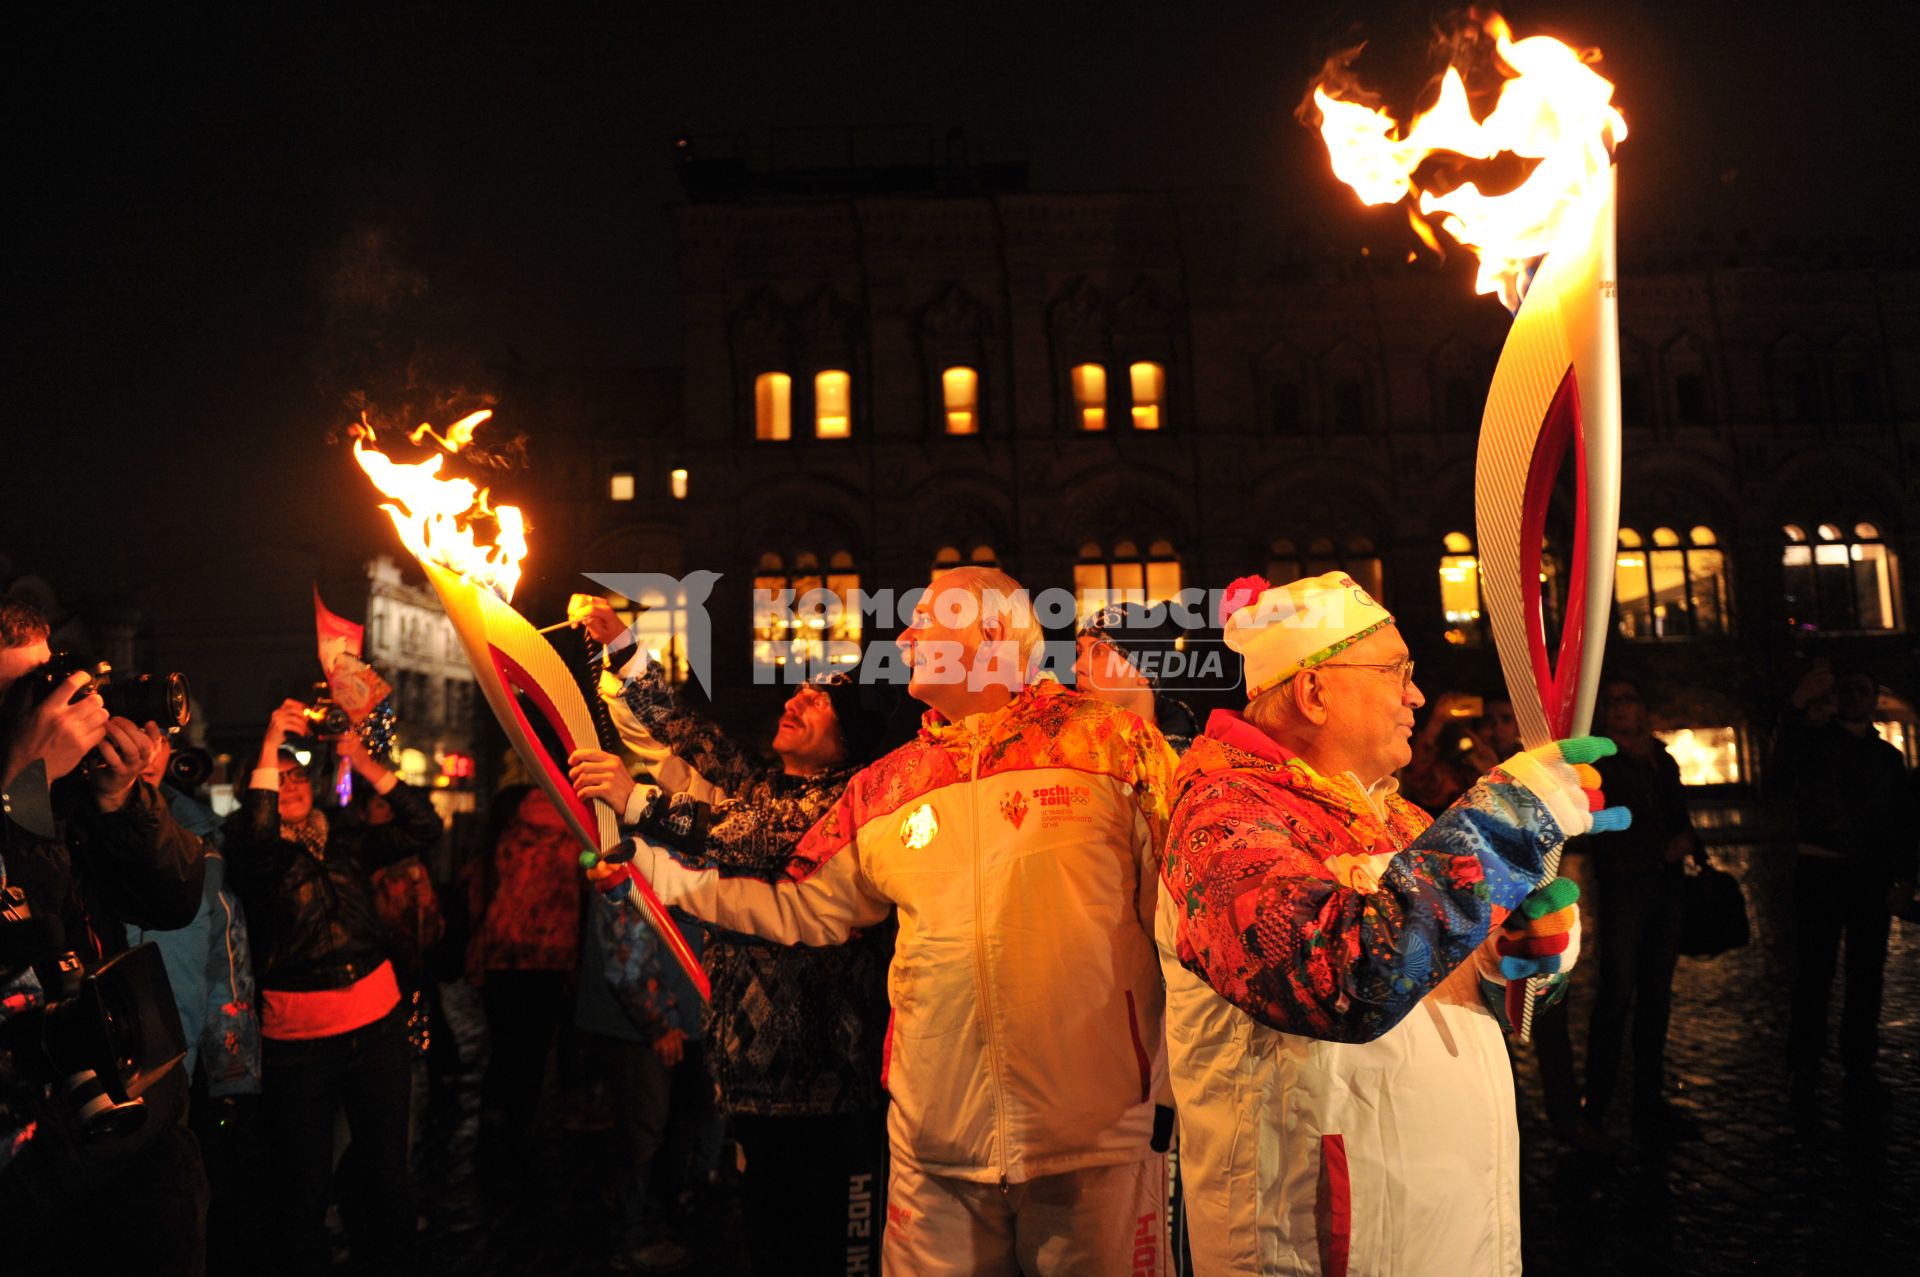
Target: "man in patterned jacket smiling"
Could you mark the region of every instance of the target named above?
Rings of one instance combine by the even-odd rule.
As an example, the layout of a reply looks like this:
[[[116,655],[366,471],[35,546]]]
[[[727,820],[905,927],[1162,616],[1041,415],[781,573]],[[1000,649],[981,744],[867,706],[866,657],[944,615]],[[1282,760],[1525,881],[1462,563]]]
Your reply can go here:
[[[1002,572],[964,567],[935,579],[898,642],[911,670],[909,693],[930,707],[918,737],[857,774],[838,803],[801,839],[784,880],[772,883],[681,863],[668,850],[641,844],[632,864],[667,902],[727,928],[793,944],[834,945],[898,907],[899,935],[888,979],[892,1011],[886,1064],[892,1161],[883,1267],[891,1275],[1165,1272],[1164,1164],[1154,1141],[1155,1098],[1163,1099],[1162,991],[1150,932],[1172,757],[1162,737],[1129,712],[1029,676],[1042,634],[1023,590]]]
[[[1567,880],[1542,885],[1544,856],[1567,836],[1624,825],[1625,812],[1598,810],[1597,774],[1575,767],[1613,749],[1592,737],[1515,755],[1434,822],[1398,795],[1392,773],[1409,762],[1413,711],[1424,702],[1394,618],[1342,573],[1331,573],[1275,589],[1252,577],[1230,585],[1222,605],[1226,643],[1244,658],[1249,702],[1244,714],[1216,711],[1179,766],[1156,937],[1167,982],[1169,1044],[1196,1274],[1519,1273],[1518,1140],[1512,1083],[1496,1006],[1483,1006],[1481,984],[1566,972],[1577,954],[1577,921]]]

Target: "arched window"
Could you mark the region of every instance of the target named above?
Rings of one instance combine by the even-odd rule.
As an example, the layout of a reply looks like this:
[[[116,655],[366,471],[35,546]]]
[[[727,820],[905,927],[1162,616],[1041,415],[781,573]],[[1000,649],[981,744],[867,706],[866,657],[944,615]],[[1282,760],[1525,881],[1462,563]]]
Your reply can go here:
[[[851,432],[851,376],[844,370],[831,369],[818,372],[814,380],[815,408],[815,433],[817,438],[847,438]]]
[[[1663,354],[1672,396],[1672,420],[1684,426],[1713,424],[1716,418],[1712,392],[1711,365],[1705,347],[1691,334],[1684,334],[1668,344]]]
[[[1831,396],[1836,421],[1842,424],[1866,424],[1880,421],[1882,414],[1878,380],[1870,346],[1855,334],[1848,334],[1835,345],[1830,356],[1830,374]]]
[[[1107,381],[1105,367],[1099,364],[1087,363],[1075,366],[1071,371],[1071,387],[1080,429],[1087,431],[1102,431],[1106,429]]]
[[[1155,431],[1162,427],[1162,407],[1165,395],[1165,369],[1160,363],[1142,361],[1130,364],[1129,372],[1132,401],[1131,412],[1133,425],[1136,430]]]
[[[1615,578],[1618,633],[1633,640],[1726,634],[1729,630],[1728,581],[1724,554],[1712,529],[1697,524],[1683,537],[1670,527],[1654,527],[1648,535],[1630,527],[1620,529]]]
[[[788,560],[775,551],[762,554],[754,578],[753,617],[754,657],[756,665],[775,672],[779,681],[798,682],[815,673],[859,664],[863,629],[859,595],[861,578],[851,553],[841,550],[830,555],[823,569],[818,554],[800,551]]]
[[[1078,616],[1085,618],[1110,603],[1134,601],[1150,604],[1174,598],[1182,588],[1181,563],[1170,541],[1154,540],[1143,555],[1134,541],[1124,540],[1114,543],[1110,552],[1094,541],[1083,545],[1074,572]]]
[[[950,435],[971,435],[979,432],[978,395],[978,374],[976,368],[956,366],[944,369],[941,378],[945,417],[945,432]]]
[[[1315,537],[1301,542],[1291,538],[1277,538],[1269,543],[1266,578],[1272,585],[1281,585],[1306,577],[1342,570],[1377,600],[1381,596],[1383,577],[1382,562],[1374,542],[1365,536],[1349,536],[1344,538]]]
[[[1798,629],[1813,631],[1892,631],[1902,629],[1897,558],[1876,524],[1858,521],[1848,528],[1832,523],[1820,523],[1811,539],[1801,525],[1788,524],[1783,529],[1782,569],[1789,624]]]
[[[1439,561],[1439,579],[1442,611],[1446,627],[1443,638],[1451,645],[1476,645],[1485,641],[1486,631],[1480,584],[1480,571],[1472,537],[1462,531],[1453,531],[1443,538],[1444,552]]]
[[[964,566],[996,568],[1001,566],[997,553],[990,544],[981,543],[975,545],[964,556],[959,546],[949,545],[937,549],[930,571],[930,579],[937,577],[943,573]]]
[[[791,438],[791,378],[787,373],[774,371],[760,374],[755,378],[755,407],[756,439],[764,441],[783,441]]]

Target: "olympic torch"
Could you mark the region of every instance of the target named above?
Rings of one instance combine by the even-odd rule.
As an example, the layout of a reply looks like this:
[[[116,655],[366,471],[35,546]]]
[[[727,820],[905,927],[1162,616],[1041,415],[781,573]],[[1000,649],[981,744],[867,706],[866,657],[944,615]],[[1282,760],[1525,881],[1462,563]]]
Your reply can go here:
[[[1475,120],[1461,70],[1448,66],[1435,104],[1403,132],[1388,113],[1340,96],[1352,90],[1344,58],[1331,63],[1312,94],[1336,173],[1370,204],[1393,203],[1417,194],[1409,213],[1422,238],[1437,246],[1429,218],[1480,257],[1477,292],[1496,292],[1515,315],[1489,390],[1476,457],[1475,510],[1481,580],[1493,638],[1523,741],[1530,748],[1589,731],[1610,619],[1620,494],[1620,446],[1614,148],[1626,135],[1625,121],[1611,103],[1612,85],[1591,68],[1594,60],[1547,36],[1516,40],[1497,14],[1464,34],[1466,43],[1489,39],[1502,81],[1493,111]],[[1557,476],[1570,448],[1575,456],[1575,506],[1566,608],[1557,651],[1549,654],[1541,587],[1547,512]],[[1484,195],[1471,180],[1442,191],[1420,188],[1414,170],[1436,152],[1472,162],[1510,155],[1533,163],[1524,181],[1505,195]],[[1529,981],[1518,1019],[1520,1040],[1529,1040],[1539,979]],[[1558,874],[1558,848],[1544,862],[1547,880]]]
[[[491,413],[477,413],[453,425],[444,439],[424,426],[410,437],[416,442],[428,434],[444,450],[418,463],[397,463],[374,447],[374,432],[364,421],[354,428],[354,458],[389,501],[382,505],[439,596],[485,698],[519,756],[585,849],[597,856],[612,852],[620,843],[617,815],[603,801],[583,801],[568,782],[566,760],[574,749],[600,744],[593,714],[576,678],[554,646],[509,603],[527,550],[523,517],[515,506],[490,506],[487,492],[464,479],[440,477],[446,455],[456,454]],[[644,881],[633,879],[633,898],[704,1000],[710,995],[707,976],[663,905]],[[475,529],[492,526],[492,544],[482,544]],[[557,751],[547,748],[543,736],[557,743]]]

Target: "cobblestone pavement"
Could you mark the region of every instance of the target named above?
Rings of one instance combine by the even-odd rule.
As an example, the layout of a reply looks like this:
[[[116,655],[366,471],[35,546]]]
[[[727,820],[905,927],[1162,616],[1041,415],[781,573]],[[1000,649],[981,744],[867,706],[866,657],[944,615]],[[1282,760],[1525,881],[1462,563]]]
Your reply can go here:
[[[1702,1128],[1699,1138],[1662,1149],[1634,1143],[1622,1099],[1613,1118],[1619,1149],[1607,1156],[1568,1151],[1547,1128],[1530,1047],[1516,1052],[1522,1117],[1524,1245],[1529,1274],[1815,1274],[1854,1269],[1909,1271],[1920,1245],[1920,927],[1896,921],[1887,973],[1881,1075],[1891,1093],[1891,1106],[1876,1112],[1849,1111],[1834,1064],[1813,1120],[1796,1122],[1787,1101],[1783,1063],[1788,979],[1787,904],[1792,857],[1780,851],[1737,846],[1716,851],[1716,860],[1743,879],[1755,934],[1751,945],[1711,960],[1680,959],[1668,1053],[1669,1095]],[[474,1176],[476,1068],[460,1085],[458,1121],[430,1124],[419,1155],[428,1232],[428,1272],[468,1276],[608,1273],[613,1252],[612,1216],[603,1187],[613,1151],[607,1131],[570,1130],[551,1120],[524,1191],[505,1204],[487,1202]],[[724,1189],[703,1205],[688,1235],[700,1250],[688,1272],[734,1277],[748,1272],[737,1205]],[[1576,1062],[1582,1059],[1596,963],[1581,966],[1569,1003]],[[453,1020],[471,1062],[481,1058],[477,1000],[451,985]]]
[[[1668,1095],[1700,1128],[1700,1137],[1661,1149],[1633,1143],[1624,1120],[1625,1078],[1610,1130],[1622,1143],[1614,1157],[1569,1152],[1546,1127],[1537,1071],[1526,1047],[1520,1049],[1525,1259],[1531,1274],[1819,1274],[1844,1271],[1912,1271],[1920,1246],[1920,925],[1894,921],[1883,1014],[1880,1075],[1892,1096],[1888,1107],[1870,1112],[1847,1106],[1832,1050],[1816,1113],[1797,1120],[1788,1103],[1784,1062],[1790,966],[1789,899],[1793,855],[1781,849],[1734,846],[1715,850],[1716,862],[1742,879],[1755,938],[1747,947],[1710,959],[1679,959],[1668,1048]],[[1577,1062],[1584,1061],[1586,1029],[1597,963],[1582,960],[1571,997],[1570,1021]]]

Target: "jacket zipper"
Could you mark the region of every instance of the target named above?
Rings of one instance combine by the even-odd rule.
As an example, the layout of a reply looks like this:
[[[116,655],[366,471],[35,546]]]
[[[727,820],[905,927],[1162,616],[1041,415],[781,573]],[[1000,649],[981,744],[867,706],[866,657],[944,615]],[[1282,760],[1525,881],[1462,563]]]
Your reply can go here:
[[[987,1033],[987,1051],[994,1096],[995,1122],[999,1145],[1001,1177],[1000,1187],[1004,1195],[1009,1189],[1010,1157],[1005,1114],[1005,1096],[984,932],[984,884],[980,813],[978,803],[978,740],[970,729],[968,736],[970,763],[969,799],[974,885],[975,920],[973,926],[975,943],[976,975]]]

